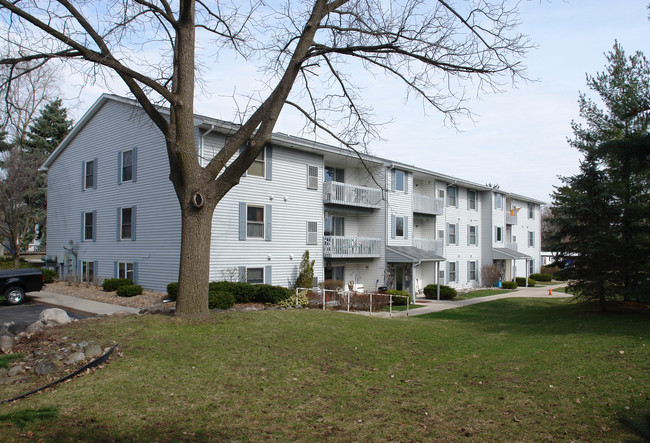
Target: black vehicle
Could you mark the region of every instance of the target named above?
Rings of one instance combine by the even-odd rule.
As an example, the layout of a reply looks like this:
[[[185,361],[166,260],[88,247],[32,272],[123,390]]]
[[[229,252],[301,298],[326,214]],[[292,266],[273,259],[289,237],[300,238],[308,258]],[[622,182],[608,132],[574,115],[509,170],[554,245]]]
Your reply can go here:
[[[44,281],[43,271],[39,269],[14,269],[10,270],[0,270],[0,294],[3,294],[7,303],[14,305],[21,303],[24,300],[26,292],[40,291],[43,287]]]

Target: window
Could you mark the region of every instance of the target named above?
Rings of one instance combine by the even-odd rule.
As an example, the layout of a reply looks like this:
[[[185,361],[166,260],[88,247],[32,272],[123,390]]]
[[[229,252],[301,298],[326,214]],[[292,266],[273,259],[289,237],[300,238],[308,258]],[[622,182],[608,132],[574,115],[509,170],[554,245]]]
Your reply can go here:
[[[495,241],[498,242],[502,242],[503,240],[502,231],[502,227],[496,227],[495,237]]]
[[[495,209],[503,209],[503,195],[498,193],[495,193]]]
[[[324,271],[325,280],[337,280],[342,282],[345,281],[344,276],[344,266],[325,266]]]
[[[84,162],[83,173],[83,189],[92,189],[96,188],[97,159],[91,160],[93,161]]]
[[[448,224],[447,230],[448,232],[448,244],[456,244],[457,242],[457,231],[456,227],[458,227],[454,224]]]
[[[91,283],[95,282],[95,262],[89,261],[81,261],[81,278],[82,282]]]
[[[404,237],[404,217],[395,217],[395,236],[398,237]]]
[[[247,238],[264,238],[264,207],[258,206],[247,206]]]
[[[264,284],[264,268],[246,268],[246,282],[250,284]]]
[[[344,169],[336,168],[329,166],[325,166],[325,181],[328,182],[328,181],[335,182],[344,183]]]
[[[473,281],[477,280],[477,262],[475,261],[469,261],[468,264],[468,279],[469,281]]]
[[[307,239],[306,244],[310,245],[314,245],[317,244],[317,222],[313,221],[308,221],[307,224]]]
[[[528,275],[530,275],[534,273],[534,259],[528,261]]]
[[[264,177],[265,167],[265,149],[262,149],[247,171],[247,175],[253,176]]]
[[[469,225],[468,228],[468,245],[477,245],[478,241],[477,240],[477,235],[478,227],[474,225]]]
[[[325,218],[324,235],[329,236],[344,236],[344,218],[339,216],[334,216],[330,214],[326,213]]]
[[[447,206],[457,206],[457,189],[456,187],[450,186],[451,187],[447,187]]]
[[[85,241],[95,241],[95,236],[96,212],[94,211],[92,212],[88,212],[82,213],[82,239]]]
[[[117,278],[128,279],[135,282],[134,277],[134,263],[130,262],[118,262],[117,265]]]
[[[530,231],[528,233],[528,246],[530,247],[534,247],[534,232]]]
[[[318,168],[319,167],[315,166],[308,165],[307,170],[308,168],[307,187],[309,189],[318,189]]]
[[[472,210],[476,210],[477,208],[477,192],[474,190],[468,190],[468,209]]]
[[[445,195],[445,191],[443,190],[439,190],[438,192],[439,198],[440,198],[444,199]]]
[[[134,150],[121,151],[121,182],[133,181],[134,179],[135,154]]]
[[[404,171],[398,170],[394,170],[394,178],[395,180],[394,187],[396,191],[405,191],[405,175]]]
[[[456,262],[449,262],[448,265],[448,278],[449,282],[456,282],[457,280],[457,275]]]
[[[444,239],[445,236],[444,231],[445,230],[438,230],[438,237],[436,238],[440,239]]]
[[[134,229],[133,217],[134,213],[133,208],[129,207],[125,208],[119,208],[119,220],[120,232],[119,239],[122,240],[129,239],[133,239],[133,233]]]
[[[528,218],[530,219],[534,219],[534,206],[536,206],[532,203],[528,203]]]

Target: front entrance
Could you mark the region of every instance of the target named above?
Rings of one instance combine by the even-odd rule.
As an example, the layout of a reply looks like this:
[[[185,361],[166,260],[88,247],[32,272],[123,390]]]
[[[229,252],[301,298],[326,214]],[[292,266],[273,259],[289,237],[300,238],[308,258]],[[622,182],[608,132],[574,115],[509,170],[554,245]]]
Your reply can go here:
[[[396,289],[411,292],[412,276],[412,264],[408,263],[395,263],[391,264],[388,264],[388,272],[387,285],[389,289]]]

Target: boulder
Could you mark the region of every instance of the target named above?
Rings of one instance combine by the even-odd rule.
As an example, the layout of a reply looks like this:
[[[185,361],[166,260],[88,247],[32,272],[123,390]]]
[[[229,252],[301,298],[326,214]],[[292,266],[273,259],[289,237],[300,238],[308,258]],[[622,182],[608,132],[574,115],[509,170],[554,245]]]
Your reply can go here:
[[[85,360],[86,356],[83,352],[77,352],[72,354],[63,362],[67,365],[71,365],[79,362]]]
[[[93,358],[101,356],[103,353],[102,347],[97,344],[92,344],[88,346],[85,349],[84,353],[86,358]]]
[[[36,332],[44,328],[45,324],[41,321],[39,320],[30,325],[23,333],[20,334],[31,333]]]
[[[51,361],[47,361],[45,362],[40,363],[35,367],[34,371],[36,375],[45,375],[51,372],[56,369],[56,365],[52,362]]]
[[[53,324],[56,325],[62,325],[71,323],[72,320],[70,318],[64,310],[59,308],[51,308],[45,310],[41,312],[40,317],[40,321],[47,325]]]
[[[7,335],[2,335],[4,336],[0,336],[0,351],[3,353],[10,353],[13,348],[14,343],[14,339],[11,337]]]
[[[23,366],[19,365],[13,367],[8,370],[7,375],[9,377],[14,377],[22,373],[24,370]]]

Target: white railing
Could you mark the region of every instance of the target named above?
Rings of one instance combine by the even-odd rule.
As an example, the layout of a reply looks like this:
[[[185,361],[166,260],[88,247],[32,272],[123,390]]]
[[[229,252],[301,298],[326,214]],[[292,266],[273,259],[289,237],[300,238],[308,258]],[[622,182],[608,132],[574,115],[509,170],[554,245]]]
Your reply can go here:
[[[444,241],[441,239],[430,240],[422,239],[413,239],[413,246],[420,249],[431,252],[435,254],[440,256],[444,256]]]
[[[377,188],[373,188],[336,182],[325,182],[323,188],[323,195],[324,203],[337,204],[363,207],[374,208],[379,207],[382,197],[381,190]]]
[[[418,194],[413,194],[413,212],[435,215],[442,215],[444,206],[444,199],[440,198],[434,197]]]
[[[509,225],[516,225],[518,220],[517,219],[517,214],[511,215],[508,211],[506,214],[506,224]]]
[[[506,248],[509,249],[516,251],[518,251],[518,244],[515,242],[506,242],[505,245]]]
[[[380,257],[381,243],[381,239],[377,238],[347,237],[348,236],[325,236],[323,242],[323,256],[326,258],[347,258]]]

